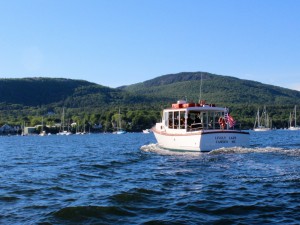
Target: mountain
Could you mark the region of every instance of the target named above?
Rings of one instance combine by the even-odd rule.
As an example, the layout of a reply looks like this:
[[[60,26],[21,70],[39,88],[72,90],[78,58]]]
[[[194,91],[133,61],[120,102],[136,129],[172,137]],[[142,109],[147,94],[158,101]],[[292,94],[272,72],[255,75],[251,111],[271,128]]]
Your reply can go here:
[[[18,104],[26,106],[32,106],[43,105],[62,101],[69,96],[75,93],[78,88],[83,88],[88,86],[95,85],[95,84],[86,81],[66,79],[54,78],[25,78],[21,79],[0,79],[0,102],[5,102],[11,104]]]
[[[180,99],[197,102],[200,97],[200,88],[201,90],[201,98],[208,102],[223,105],[247,104],[254,105],[291,105],[300,104],[300,92],[276,86],[263,84],[255,81],[245,80],[229,76],[218,75],[202,72],[183,72],[183,73],[163,75],[156,78],[139,83],[117,88],[111,88],[107,87],[83,80],[79,80],[56,78],[34,78],[12,79],[0,79],[0,104],[5,104],[34,107],[43,105],[66,106],[72,108],[109,106],[120,105],[132,105],[147,104],[151,106],[159,104],[169,104]]]
[[[78,108],[88,106],[97,106],[109,104],[121,103],[126,100],[126,96],[128,99],[128,95],[124,95],[124,91],[117,89],[107,87],[86,81],[82,80],[77,80],[57,78],[24,78],[20,79],[0,79],[0,104],[17,105],[21,107],[27,107],[25,106],[34,107],[44,105],[66,106],[73,108]]]
[[[291,105],[300,103],[300,92],[276,86],[264,84],[254,81],[239,79],[234,77],[228,76],[217,75],[204,72],[184,72],[182,73],[165,75],[144,82],[126,86],[119,87],[119,89],[129,92],[136,95],[140,95],[146,97],[159,98],[173,102],[179,99],[185,99],[196,102],[199,100],[201,87],[201,98],[207,100],[208,102],[220,104],[256,104],[279,105]]]
[[[229,76],[218,75],[204,72],[184,72],[182,73],[164,75],[139,83],[115,88],[111,88],[83,80],[79,80],[56,78],[34,78],[12,79],[0,79],[0,125],[5,123],[20,124],[24,121],[33,126],[41,123],[41,116],[47,116],[46,122],[53,124],[59,122],[62,108],[66,107],[66,116],[73,121],[85,120],[95,124],[101,122],[104,126],[104,131],[112,131],[114,127],[112,122],[116,121],[119,107],[123,113],[124,124],[129,131],[138,131],[150,127],[160,119],[162,109],[181,99],[186,99],[190,102],[197,102],[201,99],[217,105],[229,107],[231,114],[246,129],[253,127],[256,110],[266,105],[274,126],[279,127],[287,127],[289,114],[295,105],[300,105],[300,92],[276,86],[263,84],[255,81],[245,80]]]

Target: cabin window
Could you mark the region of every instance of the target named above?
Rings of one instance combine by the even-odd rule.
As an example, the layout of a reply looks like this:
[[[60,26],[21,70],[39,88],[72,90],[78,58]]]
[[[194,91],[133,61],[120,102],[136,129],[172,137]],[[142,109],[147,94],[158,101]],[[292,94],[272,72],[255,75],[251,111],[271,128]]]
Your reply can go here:
[[[220,127],[219,121],[218,123],[219,118],[224,116],[222,112],[208,112],[207,119],[207,125],[206,129],[219,129]]]
[[[224,113],[222,112],[204,111],[198,112],[200,111],[189,111],[186,117],[186,123],[188,132],[189,131],[193,131],[201,129],[219,129],[220,127],[220,125],[218,121],[220,117],[224,117]]]
[[[180,124],[179,122],[180,126],[180,129],[185,129],[185,111],[180,111]]]
[[[168,115],[169,113],[168,118],[168,128],[172,128],[173,129],[174,122],[173,121],[173,112],[169,112]]]
[[[208,112],[202,112],[201,115],[201,120],[203,125],[203,129],[208,129]]]
[[[216,129],[221,129],[221,127],[219,123],[219,118],[222,117],[224,118],[224,113],[220,112],[216,112],[215,114],[215,118],[214,122],[215,120],[215,125]]]
[[[174,113],[174,127],[172,128],[177,129],[179,129],[180,124],[180,120],[179,113],[180,112],[176,111]]]
[[[163,119],[165,122],[165,126],[168,127],[168,121],[169,119],[168,114],[166,111],[163,116],[164,118]]]
[[[185,129],[185,111],[174,111],[170,112],[166,112],[165,115],[165,123],[168,128],[173,129]]]
[[[218,120],[222,114],[221,112],[206,112],[206,119],[204,120],[205,122],[205,126],[204,124],[205,129],[216,129],[220,128],[220,126],[218,122]]]
[[[209,112],[208,115],[207,125],[207,129],[215,129],[215,112]]]
[[[203,113],[195,111],[192,111],[188,112],[186,121],[187,125],[187,130],[189,131],[202,129],[203,127]]]

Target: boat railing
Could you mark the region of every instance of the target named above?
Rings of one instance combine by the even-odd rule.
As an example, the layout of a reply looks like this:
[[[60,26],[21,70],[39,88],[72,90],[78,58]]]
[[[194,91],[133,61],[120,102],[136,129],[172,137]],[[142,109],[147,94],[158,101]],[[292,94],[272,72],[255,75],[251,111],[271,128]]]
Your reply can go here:
[[[195,123],[191,124],[190,127],[189,125],[187,130],[190,131],[195,131],[203,129],[203,124],[201,123]]]

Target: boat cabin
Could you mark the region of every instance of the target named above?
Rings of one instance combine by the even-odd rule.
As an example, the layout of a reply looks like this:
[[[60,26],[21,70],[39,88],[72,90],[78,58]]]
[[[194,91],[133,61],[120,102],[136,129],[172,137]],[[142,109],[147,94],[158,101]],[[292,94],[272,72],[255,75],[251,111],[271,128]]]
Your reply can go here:
[[[163,115],[163,123],[165,127],[170,130],[200,131],[198,130],[228,129],[224,119],[225,114],[228,109],[221,107],[217,107],[214,105],[199,104],[191,103],[187,103],[183,101],[178,101],[177,104],[172,104],[172,108],[165,109]]]

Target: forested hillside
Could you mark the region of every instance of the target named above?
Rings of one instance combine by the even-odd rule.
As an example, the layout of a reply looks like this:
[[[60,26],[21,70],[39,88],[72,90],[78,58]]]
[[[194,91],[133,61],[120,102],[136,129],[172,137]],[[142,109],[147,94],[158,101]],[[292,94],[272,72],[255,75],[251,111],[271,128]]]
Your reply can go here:
[[[140,83],[132,85],[120,87],[120,89],[128,91],[135,94],[151,97],[158,97],[170,100],[182,99],[186,99],[194,101],[198,101],[200,96],[200,86],[201,88],[201,98],[213,103],[222,104],[254,104],[281,105],[300,104],[300,92],[288,89],[270,85],[268,85],[253,81],[239,79],[234,77],[217,75],[201,72],[195,72],[193,73],[184,73],[165,75]]]
[[[184,72],[182,73],[165,75],[143,82],[127,86],[123,86],[118,89],[128,91],[133,94],[155,99],[161,99],[166,104],[181,99],[186,99],[189,101],[198,102],[201,94],[201,99],[205,100],[209,103],[214,103],[221,106],[226,106],[230,108],[234,116],[242,127],[252,129],[256,112],[259,107],[262,111],[263,106],[266,106],[274,127],[281,128],[288,126],[289,115],[295,105],[300,105],[300,92],[276,86],[263,84],[259,82],[240,79],[234,77],[228,76],[217,75],[204,72]]]
[[[229,107],[241,128],[252,128],[256,111],[266,105],[275,127],[287,127],[289,114],[295,105],[300,105],[300,92],[253,81],[239,79],[234,77],[217,75],[201,72],[190,73],[182,73],[165,75],[141,83],[115,88],[111,88],[86,81],[80,80],[53,78],[0,79],[0,126],[6,123],[16,125],[26,122],[30,127],[41,123],[43,117],[47,124],[55,124],[60,122],[62,108],[65,108],[67,118],[72,122],[83,123],[87,126],[101,123],[103,126],[102,131],[111,131],[115,129],[115,123],[118,119],[118,111],[121,110],[123,127],[130,131],[140,131],[153,125],[159,120],[163,108],[180,99],[186,99],[197,103],[200,97],[210,103]]]

